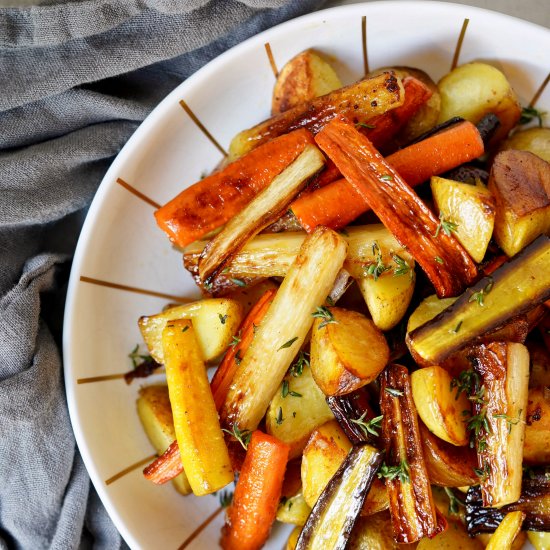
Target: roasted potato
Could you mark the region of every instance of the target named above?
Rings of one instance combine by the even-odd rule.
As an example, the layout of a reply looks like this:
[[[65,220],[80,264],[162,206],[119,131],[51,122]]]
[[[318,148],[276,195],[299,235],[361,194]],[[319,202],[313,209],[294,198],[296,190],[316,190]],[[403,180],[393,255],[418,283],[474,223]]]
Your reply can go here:
[[[523,521],[525,517],[524,513],[520,511],[515,511],[507,513],[507,514],[489,540],[489,542],[486,547],[487,550],[512,550],[512,548],[514,541],[520,532]]]
[[[143,316],[138,320],[138,325],[150,354],[157,363],[164,364],[164,358],[162,343],[162,333],[169,320],[186,319],[191,319],[203,357],[204,361],[212,361],[219,357],[227,348],[233,336],[237,331],[242,319],[242,308],[239,303],[234,300],[223,298],[206,299],[170,308],[158,314],[149,316]]]
[[[541,387],[546,386],[550,386],[550,355],[545,345],[537,341],[529,341],[527,345],[530,357],[530,367],[529,388]]]
[[[272,109],[272,115],[280,114],[300,104],[331,92],[342,87],[342,83],[329,63],[319,54],[313,50],[309,49],[299,54],[286,63],[280,71],[273,90]]]
[[[381,512],[368,517],[359,517],[353,529],[347,546],[348,550],[407,550],[417,545],[412,545],[398,544],[394,542],[393,533],[390,517],[388,512]]]
[[[377,478],[375,478],[368,493],[361,511],[361,515],[365,516],[369,516],[388,509],[389,505],[389,496],[384,482]]]
[[[304,450],[301,470],[303,498],[312,509],[327,484],[343,462],[352,446],[349,440],[336,421],[332,420],[315,430],[311,436]]]
[[[497,142],[507,137],[510,130],[516,126],[520,118],[522,110],[517,97],[506,77],[501,71],[490,65],[478,62],[473,62],[457,67],[439,81],[438,86],[441,96],[441,108],[438,122],[443,122],[458,115],[475,124],[484,116],[490,113],[495,114],[499,118],[501,125],[491,140]]]
[[[508,256],[513,256],[541,234],[548,233],[550,229],[550,164],[532,153],[525,151],[508,150],[497,154],[493,162],[489,180],[489,189],[496,199],[496,213],[494,233],[495,239],[499,245]]]
[[[490,191],[480,182],[475,185],[454,181],[434,176],[431,180],[431,188],[435,205],[440,216],[456,224],[455,236],[476,263],[480,263],[484,257],[493,232],[495,217],[495,201]]]
[[[291,532],[287,541],[286,550],[295,550],[301,531],[301,527],[297,526]]]
[[[376,278],[366,276],[356,279],[357,284],[364,298],[374,323],[379,329],[384,331],[389,330],[398,324],[403,317],[409,305],[413,295],[415,286],[415,275],[414,268],[409,266],[409,272],[401,275],[389,274]]]
[[[276,519],[283,523],[288,523],[300,526],[304,525],[311,511],[311,507],[306,502],[302,494],[300,493],[290,498],[282,499],[277,510]]]
[[[526,542],[530,533],[537,534],[542,534],[544,533],[539,533],[520,531],[517,535],[513,542],[511,546],[511,550],[523,550]],[[486,548],[492,536],[492,533],[482,533],[475,536],[476,541],[477,540]],[[543,550],[545,549],[540,549],[533,543],[536,550]]]
[[[530,464],[548,464],[550,461],[550,397],[545,386],[529,389],[526,417],[526,424],[523,457],[525,463]]]
[[[413,397],[419,417],[433,434],[445,441],[458,446],[467,445],[470,436],[467,432],[465,418],[462,412],[470,410],[470,404],[467,395],[463,393],[457,394],[457,389],[451,386],[452,378],[446,370],[439,366],[421,368],[411,374],[411,384]]]
[[[526,533],[530,543],[534,546],[535,550],[550,550],[550,532],[540,532],[530,531]]]
[[[298,377],[287,375],[279,389],[271,401],[266,416],[266,428],[268,433],[289,444],[291,448],[290,453],[290,458],[298,457],[303,450],[313,430],[330,420],[335,418],[325,400],[325,396],[313,379],[311,371],[307,364],[303,364],[302,374]]]
[[[474,538],[470,538],[462,524],[457,521],[449,520],[447,529],[443,532],[430,539],[425,537],[417,545],[417,550],[482,550],[483,546]]]
[[[516,132],[501,145],[501,150],[517,150],[528,151],[538,156],[544,160],[550,163],[550,128],[529,128],[529,129]]]
[[[456,301],[456,298],[448,298],[440,299],[435,294],[429,296],[423,300],[411,315],[410,315],[407,326],[407,332],[411,332],[418,327],[432,319]]]
[[[152,385],[140,389],[137,405],[138,415],[142,424],[146,434],[157,453],[160,456],[176,438],[171,407],[169,397],[167,385]],[[177,491],[184,495],[190,494],[192,490],[190,485],[184,472],[173,479],[173,484]]]
[[[371,320],[356,312],[334,307],[319,312],[313,324],[311,346],[311,370],[316,383],[326,395],[342,395],[353,391],[374,380],[387,364],[389,357],[389,348],[384,336]]]

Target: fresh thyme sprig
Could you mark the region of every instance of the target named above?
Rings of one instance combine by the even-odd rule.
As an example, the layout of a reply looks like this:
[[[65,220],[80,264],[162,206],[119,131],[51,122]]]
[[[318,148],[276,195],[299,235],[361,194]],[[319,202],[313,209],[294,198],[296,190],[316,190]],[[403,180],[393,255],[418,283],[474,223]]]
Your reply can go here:
[[[492,414],[493,418],[500,419],[505,419],[507,423],[508,427],[508,433],[511,433],[512,429],[512,427],[516,425],[521,421],[521,416],[522,410],[521,408],[518,412],[517,418],[513,418],[506,414]]]
[[[468,396],[478,392],[481,384],[481,379],[478,373],[472,369],[464,370],[459,374],[458,378],[452,378],[450,386],[451,391],[455,388],[457,388],[457,392],[455,398],[457,401],[461,393],[464,393]]]
[[[391,267],[384,264],[382,257],[382,253],[380,248],[377,242],[375,241],[372,246],[372,253],[375,258],[375,262],[365,267],[366,276],[370,276],[373,277],[375,281],[385,272],[391,269]]]
[[[296,340],[298,340],[298,336],[295,336],[280,346],[277,351],[279,351],[283,349],[289,348],[293,345]]]
[[[232,340],[229,345],[229,347],[234,347],[240,343],[241,341],[240,330],[239,333],[236,335],[232,336]]]
[[[302,397],[302,394],[299,393],[290,389],[289,381],[285,379],[286,380],[283,380],[281,392],[283,398],[285,398],[289,395],[293,397]]]
[[[529,124],[532,120],[537,119],[538,121],[538,126],[542,128],[543,122],[543,118],[547,113],[539,110],[531,106],[526,106],[528,107],[523,107],[519,123],[520,125]]]
[[[137,344],[128,355],[132,362],[134,369],[138,367],[141,362],[149,361],[153,359],[150,354],[143,354],[139,352],[139,344]]]
[[[477,292],[473,293],[470,297],[468,301],[470,303],[476,301],[480,306],[484,306],[484,301],[485,297],[489,294],[493,287],[495,282],[491,279],[484,288]]]
[[[350,419],[351,422],[359,426],[359,427],[367,438],[370,434],[376,436],[380,435],[378,431],[381,427],[381,423],[383,419],[383,415],[378,416],[366,421],[364,420],[367,414],[367,410],[357,419]]]
[[[410,482],[410,472],[408,463],[406,459],[402,459],[399,465],[393,466],[389,466],[384,462],[381,466],[377,476],[381,479],[393,480],[397,478],[402,483],[406,483]]]
[[[222,508],[226,508],[230,506],[233,500],[234,495],[233,491],[224,491],[226,490],[219,492],[219,499],[220,505]]]
[[[438,237],[441,231],[447,236],[451,236],[453,232],[456,232],[458,228],[458,224],[454,223],[449,220],[445,218],[444,214],[441,212],[439,216],[439,223],[435,232],[434,237]]]
[[[397,267],[393,271],[394,276],[399,276],[404,275],[410,273],[412,277],[411,267],[408,262],[396,254],[392,254],[392,258],[395,263]]]
[[[449,507],[448,509],[450,514],[459,514],[459,506],[465,506],[465,503],[456,497],[455,493],[450,488],[444,487],[444,490],[449,499]]]
[[[222,431],[225,432],[236,439],[242,446],[246,451],[252,435],[252,432],[249,430],[240,430],[237,424],[233,424],[231,430],[228,430],[222,427]]]
[[[481,482],[484,482],[487,478],[491,472],[491,468],[489,463],[485,460],[483,467],[481,468],[474,469],[474,473],[477,475]]]
[[[385,392],[394,397],[400,397],[404,395],[402,391],[391,387],[386,387],[385,390]]]
[[[304,366],[310,367],[309,354],[301,349],[297,357],[296,361],[292,364],[289,370],[290,374],[294,377],[299,377],[302,375]]]
[[[328,308],[324,306],[316,307],[316,311],[311,314],[313,318],[319,318],[324,320],[319,324],[318,329],[322,328],[329,324],[337,323],[332,313]]]

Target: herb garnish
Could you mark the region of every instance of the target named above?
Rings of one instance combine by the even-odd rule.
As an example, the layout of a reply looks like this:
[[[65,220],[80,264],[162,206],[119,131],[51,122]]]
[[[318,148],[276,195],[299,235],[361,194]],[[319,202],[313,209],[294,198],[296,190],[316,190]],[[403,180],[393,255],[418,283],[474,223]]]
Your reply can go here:
[[[459,514],[459,506],[465,506],[465,503],[456,497],[455,493],[450,488],[444,487],[444,490],[447,495],[449,499],[449,507],[448,509],[450,514]]]
[[[232,430],[228,430],[222,427],[222,431],[227,433],[235,438],[242,446],[246,451],[252,435],[252,432],[249,430],[240,430],[237,424],[233,424]]]
[[[453,232],[457,232],[458,224],[454,223],[449,220],[445,218],[444,214],[441,212],[439,216],[440,221],[435,232],[434,237],[438,237],[442,230],[447,236],[451,236]]]
[[[393,480],[397,477],[401,483],[405,483],[410,482],[410,475],[409,466],[406,459],[402,459],[399,465],[393,466],[389,466],[384,462],[381,466],[377,476],[381,479]]]
[[[232,337],[232,341],[230,342],[229,347],[234,347],[241,342],[240,330],[237,335],[233,335]]]
[[[304,366],[310,367],[309,357],[309,353],[300,350],[296,362],[290,367],[289,371],[292,376],[297,377],[302,376]]]
[[[282,407],[279,407],[276,419],[276,423],[277,425],[281,425],[283,422],[284,421]]]
[[[147,361],[152,359],[150,355],[148,354],[141,354],[139,351],[139,344],[136,344],[136,345],[133,349],[128,355],[132,362],[134,370],[137,366],[138,368],[139,364],[138,360],[140,359],[143,361]]]
[[[361,127],[367,129],[373,129],[377,127],[375,126],[360,122],[357,122],[355,125],[356,129],[357,128]]]
[[[380,177],[379,179],[383,181],[393,181],[393,176],[390,174],[385,174],[381,176]]]
[[[241,364],[242,360],[242,358],[240,354],[241,350],[239,349],[235,355],[234,358],[236,364],[239,365]]]
[[[369,437],[369,433],[375,436],[379,435],[378,431],[381,427],[381,423],[383,418],[383,415],[373,418],[367,421],[365,419],[367,412],[366,410],[358,419],[350,419],[351,422],[359,426],[359,427],[363,432],[366,437]]]
[[[463,323],[463,322],[461,319],[457,324],[455,328],[450,330],[450,332],[455,333],[455,334],[458,333]]]
[[[470,303],[476,301],[480,306],[484,306],[484,300],[486,295],[493,289],[494,283],[492,279],[491,279],[484,288],[477,292],[473,293],[470,297],[468,301]]]
[[[466,393],[467,396],[478,392],[480,388],[480,384],[481,380],[479,375],[474,369],[467,369],[469,370],[464,370],[460,373],[458,378],[453,378],[450,385],[451,392],[455,388],[457,388],[457,393],[455,397],[456,401],[461,393]]]
[[[222,508],[226,508],[230,506],[232,502],[234,494],[232,491],[225,491],[225,490],[219,493],[219,501]]]
[[[282,392],[282,397],[285,398],[289,395],[293,397],[302,397],[302,394],[299,393],[292,390],[290,390],[288,380],[284,379],[286,380],[283,380],[281,394]]]
[[[506,414],[492,414],[493,418],[500,419],[505,419],[507,423],[508,427],[508,433],[510,434],[512,430],[512,427],[516,425],[520,422],[521,418],[522,409],[518,410],[518,414],[517,418],[513,418]]]
[[[322,328],[329,324],[337,323],[332,313],[328,308],[324,306],[316,307],[316,311],[311,314],[313,318],[319,318],[324,320],[319,324],[318,329]]]
[[[243,280],[235,278],[230,278],[229,280],[236,285],[241,287],[245,287],[246,286],[246,282],[243,281]]]
[[[376,281],[380,275],[391,268],[383,263],[381,250],[377,242],[375,241],[372,246],[372,253],[375,258],[375,263],[370,264],[365,268],[366,272],[366,276],[372,276],[374,279]]]
[[[295,337],[294,337],[283,344],[276,350],[279,351],[283,349],[290,348],[293,344],[298,338],[296,335]]]
[[[474,473],[478,476],[481,482],[484,482],[490,474],[491,470],[490,464],[486,461],[485,460],[483,468],[474,469]]]
[[[225,315],[219,314],[218,313],[219,319],[222,325],[224,325],[228,317],[228,314]]]
[[[396,254],[392,254],[392,258],[395,263],[397,267],[394,270],[394,276],[399,276],[404,275],[411,272],[411,278],[412,276],[411,268],[408,262]]]
[[[522,113],[518,124],[522,125],[530,123],[534,119],[538,119],[538,126],[542,128],[543,122],[542,118],[548,113],[539,110],[532,106],[522,107]]]
[[[439,256],[435,256],[434,260],[438,263],[443,265],[444,264],[444,260]]]
[[[399,397],[403,396],[403,391],[390,387],[386,387],[385,390],[385,392],[394,397]]]

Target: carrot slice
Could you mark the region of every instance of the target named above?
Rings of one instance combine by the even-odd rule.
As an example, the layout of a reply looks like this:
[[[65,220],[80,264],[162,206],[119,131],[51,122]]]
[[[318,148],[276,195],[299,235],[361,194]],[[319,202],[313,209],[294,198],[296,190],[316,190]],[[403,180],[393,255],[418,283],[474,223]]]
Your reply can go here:
[[[280,499],[290,446],[277,439],[260,431],[256,430],[252,435],[240,476],[235,489],[233,501],[227,512],[226,523],[222,531],[221,546],[224,550],[256,550],[262,547],[267,539],[276,516],[277,507]]]
[[[368,139],[356,130],[354,126],[340,119],[334,119],[315,137],[317,144],[330,157],[363,200],[370,205],[375,213],[401,244],[407,248],[425,272],[434,286],[439,297],[456,296],[474,281],[477,275],[476,265],[457,240],[445,231],[433,214],[405,182],[398,173],[376,150]]]
[[[213,394],[216,407],[219,411],[225,401],[228,392],[240,359],[254,338],[255,327],[259,325],[274,298],[276,291],[274,288],[266,291],[250,311],[248,315],[243,321],[239,330],[239,341],[227,351],[212,380],[210,386]]]
[[[308,144],[314,144],[312,134],[303,128],[277,138],[260,146],[241,158],[230,164],[222,170],[214,173],[186,189],[155,212],[157,223],[177,246],[183,247],[222,225],[244,207],[257,193],[263,189],[285,168],[295,160]]]
[[[414,187],[433,176],[438,175],[480,156],[484,151],[484,145],[478,130],[472,123],[466,121],[457,124],[430,137],[396,152],[385,159],[399,173],[409,186]],[[291,210],[306,231],[311,232],[318,225],[324,225],[335,229],[343,227],[361,214],[370,209],[369,205],[344,177],[308,194],[304,194],[292,203]]]
[[[253,340],[255,327],[259,325],[267,311],[276,293],[276,289],[270,289],[263,294],[243,321],[239,329],[240,339],[237,344],[228,350],[217,370],[210,384],[216,408],[218,411],[225,401],[231,383],[238,365],[238,360],[244,353]],[[164,484],[179,475],[183,470],[180,452],[177,441],[174,441],[161,456],[156,459],[143,470],[144,477],[156,484]]]

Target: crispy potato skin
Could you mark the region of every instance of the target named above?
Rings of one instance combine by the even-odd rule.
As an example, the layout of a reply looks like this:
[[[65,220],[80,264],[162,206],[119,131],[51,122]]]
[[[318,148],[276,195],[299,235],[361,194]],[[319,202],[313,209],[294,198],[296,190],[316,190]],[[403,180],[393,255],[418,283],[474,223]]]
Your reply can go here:
[[[525,151],[506,150],[496,155],[492,167],[489,180],[489,189],[496,199],[495,240],[508,256],[513,256],[527,245],[539,235],[550,231],[550,164],[532,153]]]
[[[327,61],[323,59],[321,55],[313,50],[309,49],[294,57],[284,65],[279,74],[273,90],[272,109],[272,114],[277,115],[310,100],[329,93],[342,87],[342,83],[333,69]]]

